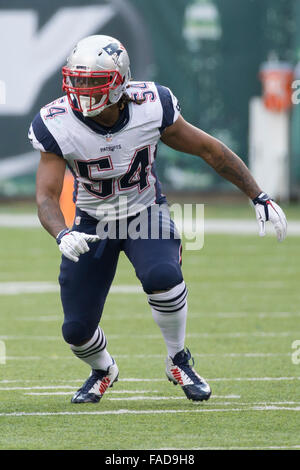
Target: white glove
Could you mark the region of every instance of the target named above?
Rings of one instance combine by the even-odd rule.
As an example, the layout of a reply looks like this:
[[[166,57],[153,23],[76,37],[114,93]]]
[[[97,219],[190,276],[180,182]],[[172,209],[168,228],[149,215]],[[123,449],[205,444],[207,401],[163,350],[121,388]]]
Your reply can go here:
[[[100,240],[100,237],[97,235],[92,235],[76,231],[71,231],[68,229],[64,229],[57,235],[56,240],[63,255],[72,261],[78,262],[80,254],[83,254],[89,251],[90,249],[87,242],[95,242]]]
[[[265,236],[265,222],[270,221],[274,226],[276,233],[278,241],[282,241],[285,239],[287,232],[287,222],[286,217],[283,211],[267,194],[262,192],[257,197],[252,200],[256,213],[256,218],[258,222],[259,226],[259,236]]]

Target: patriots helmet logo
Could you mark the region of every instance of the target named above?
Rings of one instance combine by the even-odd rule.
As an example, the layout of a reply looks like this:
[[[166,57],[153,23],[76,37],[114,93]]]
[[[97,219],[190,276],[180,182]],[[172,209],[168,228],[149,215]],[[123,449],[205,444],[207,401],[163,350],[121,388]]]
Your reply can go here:
[[[108,54],[111,56],[115,63],[117,63],[120,55],[123,51],[125,49],[120,48],[118,43],[111,43],[104,47],[103,46],[103,50]]]

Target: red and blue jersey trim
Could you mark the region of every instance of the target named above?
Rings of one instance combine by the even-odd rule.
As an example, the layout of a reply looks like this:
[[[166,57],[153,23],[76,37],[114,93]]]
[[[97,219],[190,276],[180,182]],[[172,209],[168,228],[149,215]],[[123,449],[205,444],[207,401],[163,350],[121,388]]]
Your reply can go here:
[[[63,158],[63,154],[61,148],[43,121],[39,112],[35,117],[32,122],[32,128],[36,138],[43,146],[46,152],[50,152],[55,154]]]
[[[165,128],[173,124],[174,120],[175,112],[174,106],[171,94],[168,88],[165,87],[156,83],[155,83],[159,96],[163,111],[163,113],[161,126],[159,129],[161,135]]]

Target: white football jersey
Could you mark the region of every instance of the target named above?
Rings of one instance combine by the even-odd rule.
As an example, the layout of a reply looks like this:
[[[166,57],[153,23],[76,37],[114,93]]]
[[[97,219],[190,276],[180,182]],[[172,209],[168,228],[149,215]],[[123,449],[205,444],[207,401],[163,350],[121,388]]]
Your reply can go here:
[[[127,92],[130,97],[146,100],[141,104],[129,103],[122,112],[116,124],[111,129],[101,126],[93,120],[72,109],[66,96],[60,98],[43,107],[33,120],[29,132],[29,138],[34,148],[41,151],[54,153],[65,159],[75,178],[74,196],[77,207],[99,220],[105,214],[108,219],[128,217],[153,204],[165,202],[165,197],[161,194],[160,185],[156,174],[155,163],[157,144],[164,129],[176,121],[180,113],[178,101],[169,89],[153,82],[130,82]]]

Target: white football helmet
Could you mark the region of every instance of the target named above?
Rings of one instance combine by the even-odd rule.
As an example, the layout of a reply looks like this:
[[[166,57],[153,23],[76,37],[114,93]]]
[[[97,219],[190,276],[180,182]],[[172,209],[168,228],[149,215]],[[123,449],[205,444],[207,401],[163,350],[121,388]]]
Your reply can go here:
[[[62,68],[63,78],[63,90],[66,91],[70,105],[75,110],[82,112],[84,116],[96,116],[108,107],[118,102],[125,91],[128,83],[131,77],[130,70],[130,63],[128,53],[120,41],[112,37],[103,35],[93,35],[80,40],[75,47],[67,60],[67,65]]]

